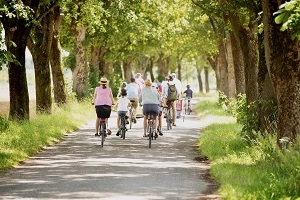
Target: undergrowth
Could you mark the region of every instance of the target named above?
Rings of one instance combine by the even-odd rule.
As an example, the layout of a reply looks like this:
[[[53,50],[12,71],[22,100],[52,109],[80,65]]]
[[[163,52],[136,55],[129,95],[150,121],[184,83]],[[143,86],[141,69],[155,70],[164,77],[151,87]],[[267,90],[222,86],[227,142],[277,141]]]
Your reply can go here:
[[[9,121],[1,116],[0,121],[0,171],[16,165],[22,161],[26,160],[30,156],[43,149],[44,147],[60,141],[66,133],[76,130],[82,124],[93,118],[95,114],[93,108],[88,101],[79,103],[71,102],[69,105],[63,108],[54,108],[51,115],[37,115],[28,121],[19,122],[13,121]]]
[[[271,134],[264,135],[258,134],[250,141],[240,134],[243,127],[239,123],[221,124],[213,124],[205,128],[201,134],[198,143],[200,152],[202,156],[207,156],[211,163],[211,174],[215,179],[221,185],[218,191],[222,199],[300,199],[300,142],[294,144],[287,149],[281,150],[277,147],[276,136]],[[222,115],[222,111],[216,112],[216,106],[215,102],[200,102],[199,108],[204,104],[206,108],[205,112],[209,113],[209,106],[213,113]],[[221,105],[218,110],[222,110]],[[203,111],[199,110],[200,114]]]

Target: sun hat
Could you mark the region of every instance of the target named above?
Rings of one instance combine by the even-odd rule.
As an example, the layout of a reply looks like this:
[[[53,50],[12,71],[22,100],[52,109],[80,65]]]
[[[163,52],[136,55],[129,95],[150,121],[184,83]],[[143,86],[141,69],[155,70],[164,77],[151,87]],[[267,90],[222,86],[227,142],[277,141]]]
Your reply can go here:
[[[98,83],[102,85],[104,85],[108,83],[108,81],[104,76],[103,79],[102,77]]]

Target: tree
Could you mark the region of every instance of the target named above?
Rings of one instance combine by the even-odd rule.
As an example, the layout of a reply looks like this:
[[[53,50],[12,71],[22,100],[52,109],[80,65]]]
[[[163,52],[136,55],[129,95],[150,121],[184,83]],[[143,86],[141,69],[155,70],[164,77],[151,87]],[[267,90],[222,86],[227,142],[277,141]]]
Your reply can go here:
[[[1,21],[3,25],[5,32],[5,38],[7,42],[7,51],[14,55],[16,58],[17,62],[11,62],[10,59],[8,63],[9,75],[10,106],[9,118],[15,120],[29,120],[29,98],[27,82],[26,78],[25,59],[25,54],[27,39],[31,30],[32,26],[32,21],[34,14],[38,8],[40,2],[39,0],[33,1],[21,1],[11,0],[9,1],[1,1],[1,7],[3,8],[0,13],[1,17]],[[15,45],[11,45],[12,41]]]
[[[264,38],[266,61],[272,84],[275,89],[277,99],[278,111],[278,122],[277,139],[279,146],[282,146],[281,141],[285,140],[294,140],[299,136],[300,130],[299,117],[300,119],[300,106],[299,108],[300,100],[300,67],[299,59],[294,59],[299,57],[299,43],[293,40],[293,32],[289,30],[283,32],[281,31],[281,26],[275,23],[274,13],[276,12],[283,1],[278,1],[262,0],[264,31]]]

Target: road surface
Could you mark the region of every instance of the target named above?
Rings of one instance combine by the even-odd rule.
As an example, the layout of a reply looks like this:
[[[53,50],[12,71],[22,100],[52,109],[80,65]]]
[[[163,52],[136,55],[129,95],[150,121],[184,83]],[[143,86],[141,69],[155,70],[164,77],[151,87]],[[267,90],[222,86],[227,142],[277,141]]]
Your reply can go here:
[[[152,148],[148,149],[148,140],[142,137],[142,118],[127,132],[125,141],[116,136],[116,113],[111,113],[110,126],[113,132],[106,140],[103,149],[100,144],[100,138],[94,136],[94,121],[82,126],[79,130],[67,135],[61,143],[48,147],[22,164],[10,170],[0,173],[0,199],[95,199],[112,200],[116,199],[141,200],[169,200],[217,199],[218,197],[212,194],[211,189],[216,188],[215,184],[207,179],[209,165],[205,162],[199,162],[199,155],[196,144],[199,137],[201,128],[206,125],[197,119],[194,113],[185,117],[185,121],[178,119],[177,126],[170,130],[166,130],[166,123],[163,119],[163,127],[164,135],[152,142]]]

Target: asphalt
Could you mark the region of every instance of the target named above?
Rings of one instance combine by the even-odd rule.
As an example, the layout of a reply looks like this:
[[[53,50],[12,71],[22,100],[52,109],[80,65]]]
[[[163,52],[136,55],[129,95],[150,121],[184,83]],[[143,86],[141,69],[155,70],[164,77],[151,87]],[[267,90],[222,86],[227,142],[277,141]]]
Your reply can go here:
[[[100,138],[94,136],[94,121],[84,125],[80,129],[65,136],[63,141],[55,145],[47,147],[41,152],[14,168],[0,174],[0,199],[94,199],[113,200],[117,199],[140,200],[170,200],[219,199],[214,193],[217,185],[208,178],[209,163],[200,159],[197,145],[197,141],[201,133],[201,129],[209,124],[209,122],[199,120],[195,114],[185,116],[185,121],[181,118],[177,120],[177,126],[170,130],[166,130],[166,123],[163,119],[163,135],[152,142],[152,147],[148,149],[148,139],[142,137],[142,119],[138,119],[137,123],[126,133],[126,140],[116,136],[116,113],[112,113],[109,123],[113,132],[106,140],[103,147],[101,147]],[[196,104],[196,98],[191,103]]]

